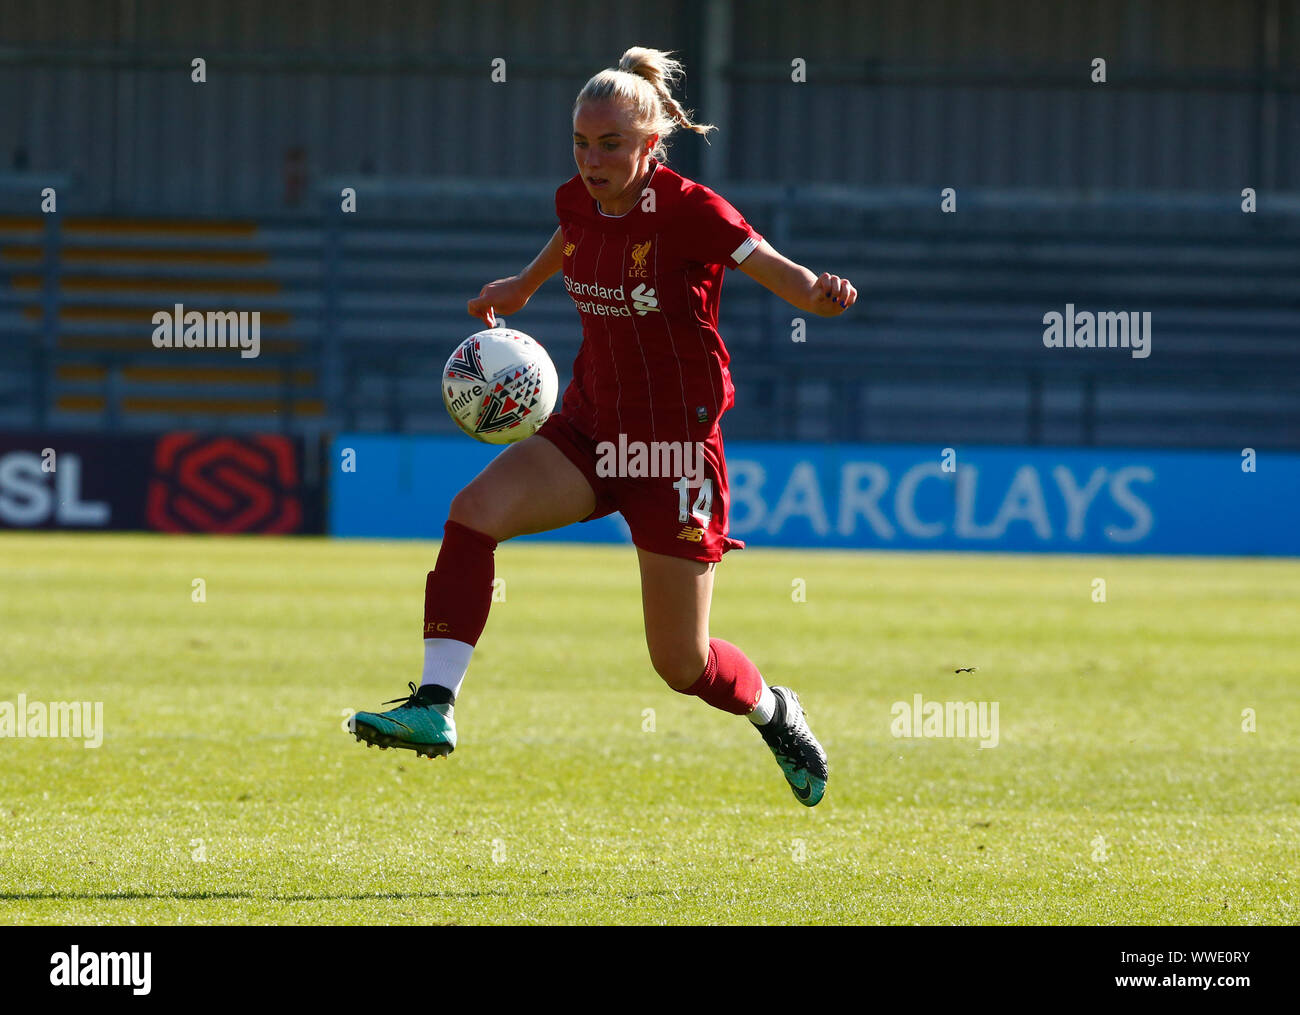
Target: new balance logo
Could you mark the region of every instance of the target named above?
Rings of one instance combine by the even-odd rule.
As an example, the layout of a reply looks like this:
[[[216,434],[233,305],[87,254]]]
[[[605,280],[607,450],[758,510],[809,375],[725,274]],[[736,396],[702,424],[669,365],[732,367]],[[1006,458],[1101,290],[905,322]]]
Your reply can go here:
[[[575,243],[570,242],[565,245],[563,249],[563,255],[567,257],[572,255],[576,247]]]
[[[641,284],[631,291],[630,295],[633,301],[633,305],[638,315],[643,316],[650,311],[660,312],[655,289],[646,289],[645,284]]]
[[[675,538],[698,543],[702,541],[705,529],[701,528],[693,528],[685,525]]]

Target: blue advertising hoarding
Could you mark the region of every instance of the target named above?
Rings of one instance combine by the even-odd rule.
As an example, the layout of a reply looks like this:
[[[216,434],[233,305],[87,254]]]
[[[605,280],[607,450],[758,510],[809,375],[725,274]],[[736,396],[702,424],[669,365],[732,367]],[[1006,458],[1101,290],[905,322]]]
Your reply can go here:
[[[726,445],[731,494],[731,535],[752,546],[1025,552],[1251,555],[1300,555],[1300,455],[1262,451],[1249,463],[1238,450],[1208,451],[1000,447],[959,447],[951,451],[923,445],[817,445],[736,441]],[[458,437],[379,436],[341,435],[334,441],[330,489],[330,533],[340,536],[438,539],[453,495],[501,450]],[[527,538],[601,542],[629,542],[626,525],[618,515]],[[355,472],[342,471],[345,448],[354,451]]]

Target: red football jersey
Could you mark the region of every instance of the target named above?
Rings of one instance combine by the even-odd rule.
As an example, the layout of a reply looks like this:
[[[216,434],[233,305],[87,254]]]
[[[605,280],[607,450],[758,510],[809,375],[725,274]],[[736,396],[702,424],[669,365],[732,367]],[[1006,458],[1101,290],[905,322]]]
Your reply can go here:
[[[652,211],[645,196],[623,217],[603,214],[577,174],[556,190],[556,210],[563,232],[563,283],[582,317],[583,339],[561,409],[579,428],[597,440],[615,440],[621,432],[631,441],[705,441],[734,399],[728,354],[717,327],[724,266],[735,269],[760,243],[762,238],[724,198],[653,160],[647,189],[654,191]]]

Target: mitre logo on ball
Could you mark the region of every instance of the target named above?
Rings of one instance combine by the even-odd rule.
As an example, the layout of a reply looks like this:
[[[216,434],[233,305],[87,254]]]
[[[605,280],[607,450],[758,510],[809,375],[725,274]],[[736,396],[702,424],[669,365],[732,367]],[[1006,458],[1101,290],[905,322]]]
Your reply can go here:
[[[443,400],[448,412],[462,430],[476,439],[490,444],[509,444],[530,436],[540,428],[553,411],[558,393],[558,377],[551,359],[541,345],[528,335],[513,329],[494,328],[474,333],[457,347],[444,368],[442,380]]]

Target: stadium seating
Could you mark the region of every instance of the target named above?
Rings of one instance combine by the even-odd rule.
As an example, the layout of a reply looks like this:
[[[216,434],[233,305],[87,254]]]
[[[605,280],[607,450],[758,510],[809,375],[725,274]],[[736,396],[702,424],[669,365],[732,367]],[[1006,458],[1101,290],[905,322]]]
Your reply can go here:
[[[1112,198],[1099,204],[1029,194],[976,196],[956,215],[939,215],[933,193],[843,194],[738,188],[730,197],[777,247],[798,262],[850,277],[860,290],[859,305],[843,319],[808,319],[805,342],[791,341],[794,311],[739,272],[728,273],[721,328],[732,354],[739,404],[727,421],[731,437],[936,442],[1300,446],[1300,250],[1296,215],[1247,216],[1228,203]],[[446,183],[375,191],[365,219],[326,205],[320,214],[254,222],[8,217],[0,225],[0,426],[55,425],[59,427],[452,430],[438,398],[438,373],[451,347],[474,327],[464,303],[482,284],[525,265],[550,235],[548,188],[512,186],[495,195],[494,225],[478,224],[484,187]],[[150,343],[152,313],[179,302],[189,309],[260,311],[262,350],[257,360],[231,351],[157,350]],[[1152,312],[1153,354],[1137,360],[1125,350],[1045,349],[1042,316],[1069,303],[1080,309]],[[512,323],[536,336],[552,352],[564,382],[578,345],[577,318],[563,289],[553,280]],[[57,327],[46,327],[49,309],[57,307]]]

